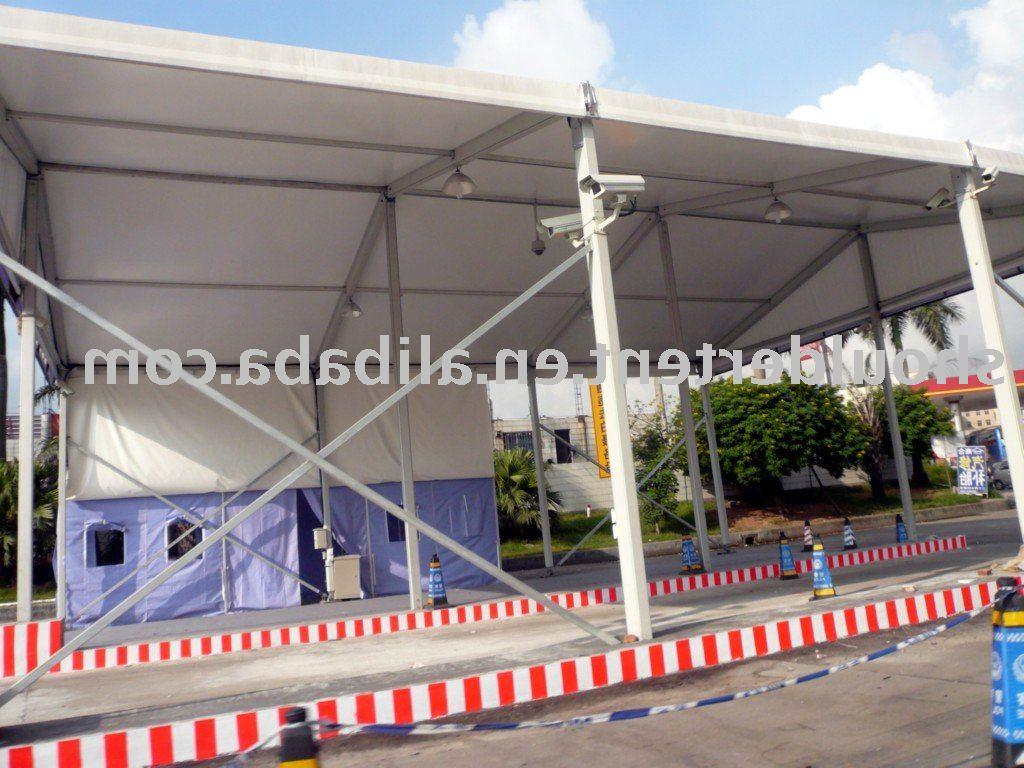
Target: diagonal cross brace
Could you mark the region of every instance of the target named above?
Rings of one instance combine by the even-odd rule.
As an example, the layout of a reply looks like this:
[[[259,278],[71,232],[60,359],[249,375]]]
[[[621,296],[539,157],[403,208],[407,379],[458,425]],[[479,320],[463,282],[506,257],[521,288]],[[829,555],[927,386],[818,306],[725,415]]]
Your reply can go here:
[[[326,460],[342,444],[442,367],[445,356],[441,356],[424,371],[396,391],[316,454],[188,372],[175,369],[159,353],[5,254],[0,253],[0,265],[32,284],[67,307],[138,351],[161,368],[180,377],[182,381],[306,460],[181,558],[173,562],[151,581],[109,611],[35,669],[22,677],[0,695],[0,708],[42,677],[55,664],[69,656],[141,600],[150,594],[251,516],[261,506],[284,490],[305,473],[311,464],[462,558],[609,645],[616,645],[617,641],[608,633],[553,602],[550,598],[502,570],[453,539],[428,525],[379,493]],[[589,250],[584,246],[464,338],[455,348],[467,348],[542,289],[584,258]]]

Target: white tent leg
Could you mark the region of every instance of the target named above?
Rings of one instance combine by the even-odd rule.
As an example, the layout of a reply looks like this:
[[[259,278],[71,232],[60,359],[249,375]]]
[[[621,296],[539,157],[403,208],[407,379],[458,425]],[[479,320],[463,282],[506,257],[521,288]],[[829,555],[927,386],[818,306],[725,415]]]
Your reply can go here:
[[[333,568],[334,554],[333,523],[331,509],[329,480],[323,471],[318,472],[320,483],[322,515],[321,526],[328,531],[328,546],[323,552],[323,557],[325,573],[325,590],[324,599],[331,601],[334,597]],[[323,431],[326,420],[322,385],[313,384],[314,394],[317,448],[319,452],[323,447]]]
[[[66,519],[67,457],[67,393],[62,386],[58,396],[58,467],[57,490],[58,496],[55,526],[55,554],[56,578],[55,613],[57,619],[67,618],[66,593],[67,586],[66,559],[67,524]]]
[[[683,415],[689,477],[690,481],[694,522],[697,532],[699,548],[703,566],[711,570],[710,550],[700,470],[699,457],[696,440],[696,429],[693,417],[691,395],[688,382],[683,382],[679,387],[680,408]]]
[[[885,346],[884,330],[879,307],[879,295],[867,235],[862,234],[857,238],[864,282],[870,310],[870,318],[876,348],[883,353],[878,356],[883,366],[883,389],[886,405],[890,436],[900,495],[902,512],[908,535],[911,540],[917,540],[916,523],[897,411],[893,393],[891,374],[891,368],[884,354]]]
[[[397,234],[396,203],[392,197],[385,200],[385,217],[386,243],[391,321],[391,350],[393,369],[397,375],[400,343],[399,342],[404,333]],[[409,402],[406,397],[397,404],[403,507],[410,515],[417,516],[415,496],[413,454]],[[418,531],[407,522],[405,526],[405,543],[408,577],[408,590],[410,609],[415,611],[423,607]]]
[[[1003,354],[1003,361],[992,373],[995,383],[994,390],[1013,488],[1024,489],[1024,436],[1021,423],[1021,409],[1015,384],[1014,369],[1006,346],[1004,329],[994,284],[994,275],[980,207],[977,198],[977,184],[972,170],[960,169],[953,172],[959,218],[972,285],[976,294],[986,347]],[[1018,502],[1016,506],[1019,523],[1024,537],[1024,504]]]
[[[540,519],[544,562],[545,568],[550,571],[553,567],[553,558],[550,527],[549,510],[542,441],[535,375],[531,369],[527,382],[533,452],[538,496],[538,503]]]
[[[652,639],[652,633],[633,456],[629,430],[625,389],[626,371],[620,360],[620,345],[612,275],[611,257],[607,235],[595,229],[605,218],[603,203],[588,192],[580,190],[579,197],[585,235],[590,246],[590,295],[594,318],[595,341],[608,351],[607,381],[603,382],[602,391],[607,424],[612,491],[627,629],[627,633],[643,640]],[[590,119],[572,119],[571,125],[578,183],[599,173],[593,123]]]
[[[724,492],[713,413],[708,385],[702,385],[701,394],[706,432],[708,441],[715,500],[720,531],[721,547],[723,552],[728,552],[730,543],[727,514],[724,496]]]

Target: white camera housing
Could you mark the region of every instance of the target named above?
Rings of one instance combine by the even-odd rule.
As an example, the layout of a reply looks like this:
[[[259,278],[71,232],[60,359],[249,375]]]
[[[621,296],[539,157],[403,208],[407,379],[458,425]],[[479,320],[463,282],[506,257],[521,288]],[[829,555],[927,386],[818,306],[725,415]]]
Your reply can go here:
[[[550,238],[555,237],[563,237],[571,239],[577,239],[583,234],[583,222],[581,213],[575,213],[540,220],[538,227],[540,232]]]
[[[615,174],[597,174],[583,179],[579,184],[581,191],[588,192],[597,198],[603,200],[614,199],[619,202],[625,202],[629,197],[633,197],[645,191],[646,185],[645,179],[639,175]]]
[[[947,188],[943,187],[936,191],[928,201],[924,205],[924,210],[931,211],[940,208],[947,207],[953,204],[954,200],[953,193]]]
[[[980,174],[981,181],[985,185],[990,185],[994,183],[999,174],[999,170],[998,167],[992,166],[982,170]]]

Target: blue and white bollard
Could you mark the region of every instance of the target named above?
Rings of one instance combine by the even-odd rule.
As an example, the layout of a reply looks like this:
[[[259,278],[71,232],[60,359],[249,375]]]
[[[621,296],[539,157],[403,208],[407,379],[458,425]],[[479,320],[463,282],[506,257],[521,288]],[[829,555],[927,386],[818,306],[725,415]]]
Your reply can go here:
[[[704,568],[691,537],[685,534],[682,539],[682,549],[681,547],[682,563],[681,574],[691,574],[704,572]]]
[[[991,662],[991,679],[992,767],[999,768],[1019,765],[1024,757],[1024,597],[1014,578],[1002,577],[998,581],[999,590],[993,604],[993,646]]]
[[[858,547],[849,518],[844,518],[843,543],[843,549],[846,551],[859,548]]]
[[[789,541],[783,532],[780,532],[779,545],[780,575],[780,579],[785,580],[798,578],[792,551]]]
[[[432,607],[442,607],[448,605],[443,575],[439,557],[435,552],[429,564],[428,591],[428,604]]]
[[[897,513],[896,518],[896,541],[898,544],[907,542],[909,539],[904,521],[901,514]]]
[[[812,600],[836,596],[836,591],[833,584],[822,542],[818,540],[813,544],[812,559],[813,582],[812,587],[813,591]]]

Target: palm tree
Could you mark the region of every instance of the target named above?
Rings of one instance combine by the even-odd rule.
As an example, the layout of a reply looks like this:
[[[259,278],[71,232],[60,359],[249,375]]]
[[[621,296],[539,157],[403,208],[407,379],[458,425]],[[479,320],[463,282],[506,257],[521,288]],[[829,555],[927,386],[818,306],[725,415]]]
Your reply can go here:
[[[35,471],[34,507],[33,512],[35,534],[34,539],[35,559],[40,559],[39,554],[52,552],[53,547],[54,521],[57,497],[56,468],[55,460],[40,459],[36,462]],[[9,574],[14,565],[16,556],[18,491],[18,466],[16,462],[0,462],[0,563],[5,573]]]
[[[533,535],[540,530],[541,523],[535,467],[532,451],[521,448],[494,452],[494,476],[497,504],[502,538],[513,538]],[[547,490],[549,513],[557,510],[559,506],[558,494]],[[553,528],[558,516],[550,516]]]
[[[965,315],[961,307],[957,302],[947,299],[941,300],[897,314],[883,320],[883,333],[887,334],[890,342],[897,352],[904,350],[903,341],[904,335],[909,326],[915,328],[935,350],[950,348],[953,342],[952,333],[954,325],[965,320]],[[854,333],[869,342],[874,342],[874,333],[871,323],[865,323],[856,328],[842,333],[841,338],[844,344]],[[904,360],[902,372],[905,378],[909,377],[908,361]]]
[[[6,304],[0,297],[0,462],[6,463],[7,457],[7,394],[8,390],[7,375],[7,351],[6,328]]]

